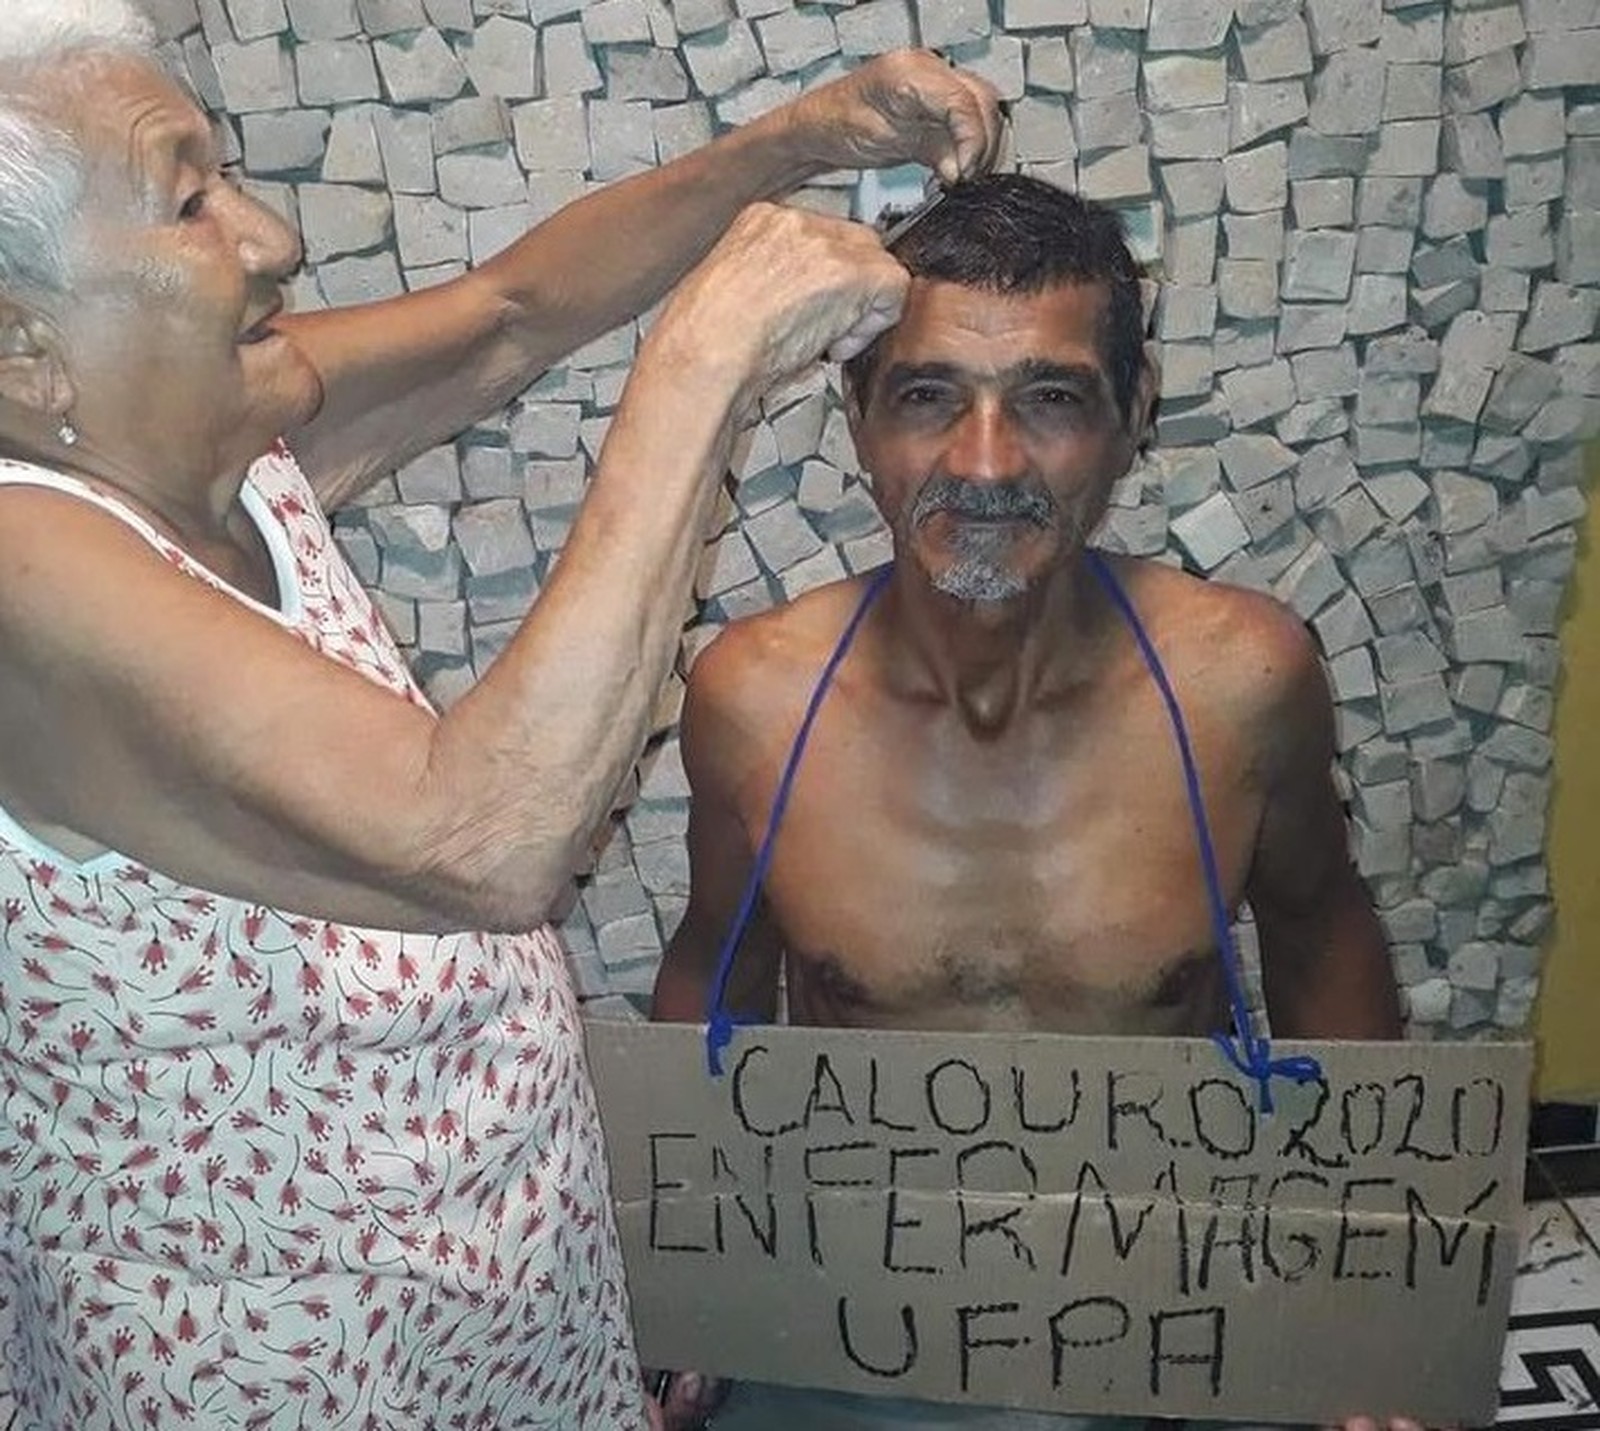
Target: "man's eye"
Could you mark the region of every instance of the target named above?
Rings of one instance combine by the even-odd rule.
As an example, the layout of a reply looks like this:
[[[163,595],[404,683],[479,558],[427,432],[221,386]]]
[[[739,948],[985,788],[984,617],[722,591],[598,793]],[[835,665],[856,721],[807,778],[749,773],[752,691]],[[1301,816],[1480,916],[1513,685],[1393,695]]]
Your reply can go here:
[[[1073,405],[1079,401],[1079,396],[1073,389],[1062,386],[1048,386],[1034,389],[1031,394],[1032,401],[1045,405]]]
[[[932,405],[943,400],[945,396],[944,390],[932,384],[914,384],[903,389],[900,394],[900,400],[903,405],[916,406]]]
[[[191,221],[199,217],[204,211],[206,199],[205,189],[197,189],[186,198],[178,211],[180,220]]]

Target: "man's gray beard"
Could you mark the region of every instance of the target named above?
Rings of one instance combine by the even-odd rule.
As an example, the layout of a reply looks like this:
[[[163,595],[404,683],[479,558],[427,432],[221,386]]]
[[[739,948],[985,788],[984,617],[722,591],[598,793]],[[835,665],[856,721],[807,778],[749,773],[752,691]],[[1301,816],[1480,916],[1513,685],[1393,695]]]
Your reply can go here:
[[[957,527],[955,534],[956,560],[949,566],[931,575],[930,584],[941,593],[965,602],[1002,602],[1015,599],[1028,591],[1028,579],[1004,566],[1005,551],[1014,544],[1014,538],[997,531]]]
[[[1005,557],[1018,539],[1015,531],[963,525],[960,517],[1028,523],[1041,530],[1047,529],[1060,514],[1052,496],[1042,488],[1016,483],[982,484],[940,476],[921,490],[909,516],[913,530],[940,511],[958,518],[950,539],[956,558],[950,566],[929,574],[930,584],[939,592],[965,602],[1002,602],[1017,598],[1029,589],[1028,579],[1006,568]]]

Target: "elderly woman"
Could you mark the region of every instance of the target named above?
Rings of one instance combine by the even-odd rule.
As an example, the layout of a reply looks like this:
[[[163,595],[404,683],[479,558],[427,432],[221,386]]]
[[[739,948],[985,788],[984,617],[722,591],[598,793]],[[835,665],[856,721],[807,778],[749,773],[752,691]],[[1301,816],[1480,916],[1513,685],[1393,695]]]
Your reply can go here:
[[[638,749],[675,646],[702,532],[736,427],[764,387],[825,351],[853,352],[896,316],[906,279],[864,227],[753,202],[837,166],[924,161],[951,178],[991,162],[999,129],[989,90],[927,55],[886,56],[672,165],[577,202],[463,280],[389,303],[299,317],[282,313],[281,286],[300,258],[294,236],[224,177],[208,121],[154,61],[150,29],[123,0],[4,0],[0,18],[0,1200],[0,1367],[27,1427],[640,1427],[646,1422],[580,1029],[559,946],[543,923]],[[444,717],[430,710],[331,539],[324,511],[506,401],[555,359],[657,301],[732,225],[668,302],[642,348],[557,573],[493,671]]]

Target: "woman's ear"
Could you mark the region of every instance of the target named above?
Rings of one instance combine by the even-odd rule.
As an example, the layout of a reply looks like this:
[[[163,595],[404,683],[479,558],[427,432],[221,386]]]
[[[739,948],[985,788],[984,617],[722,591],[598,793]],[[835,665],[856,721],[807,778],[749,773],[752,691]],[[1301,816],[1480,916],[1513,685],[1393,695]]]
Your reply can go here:
[[[71,410],[76,395],[60,355],[58,337],[53,327],[33,310],[0,295],[0,400],[29,412],[38,419],[58,419]]]

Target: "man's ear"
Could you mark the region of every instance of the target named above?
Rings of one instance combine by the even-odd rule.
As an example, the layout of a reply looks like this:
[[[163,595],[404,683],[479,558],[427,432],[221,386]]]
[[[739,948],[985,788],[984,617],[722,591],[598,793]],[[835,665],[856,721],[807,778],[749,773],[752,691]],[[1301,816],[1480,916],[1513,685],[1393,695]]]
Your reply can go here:
[[[1147,446],[1153,434],[1161,383],[1161,368],[1157,343],[1148,340],[1143,346],[1143,360],[1130,414],[1130,428],[1135,452],[1142,452]]]
[[[843,406],[853,439],[855,437],[864,414],[864,395],[861,384],[858,380],[859,371],[854,363],[847,363],[841,366],[840,385]]]
[[[0,294],[0,399],[25,409],[42,418],[56,419],[65,415],[72,406],[76,395],[61,357],[59,337],[54,327],[34,310],[6,296]]]
[[[857,465],[875,505],[882,511],[877,485],[871,470],[872,460],[867,441],[867,417],[866,408],[870,400],[873,369],[870,365],[852,365],[841,373],[842,401]]]
[[[844,411],[853,447],[859,464],[865,466],[867,460],[864,448],[866,433],[866,408],[870,399],[871,369],[864,370],[856,363],[846,364],[841,373],[841,387]]]

